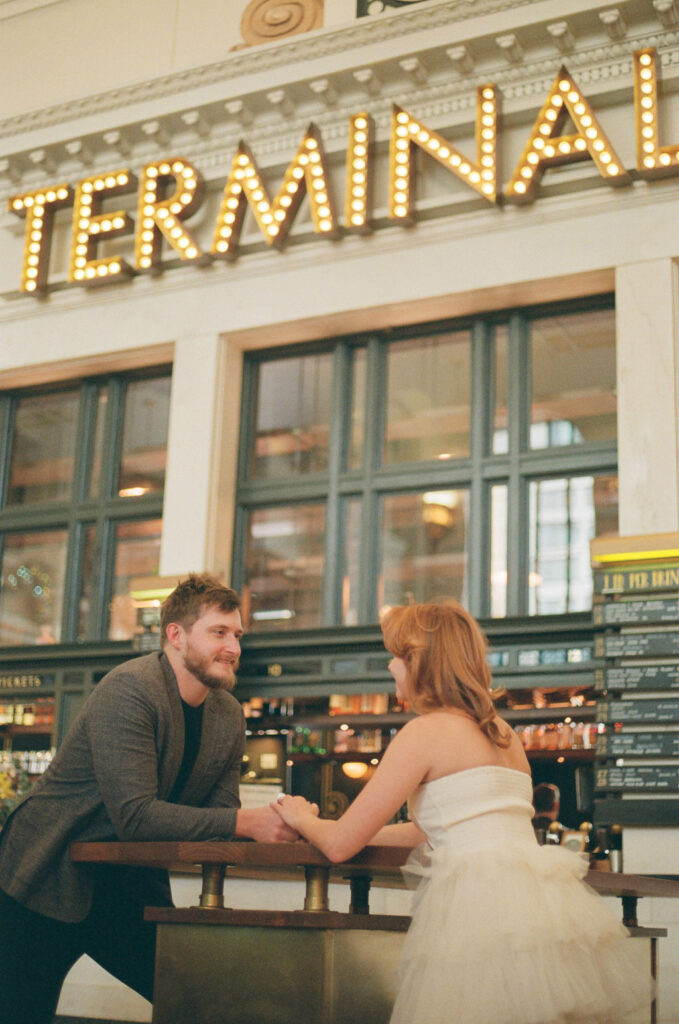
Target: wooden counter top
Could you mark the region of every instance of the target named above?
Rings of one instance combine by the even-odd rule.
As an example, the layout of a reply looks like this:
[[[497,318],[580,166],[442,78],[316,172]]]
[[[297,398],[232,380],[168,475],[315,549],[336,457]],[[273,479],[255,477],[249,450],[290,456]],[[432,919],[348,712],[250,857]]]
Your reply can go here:
[[[71,859],[77,862],[100,863],[176,869],[200,864],[203,872],[204,894],[207,880],[215,899],[201,899],[201,906],[221,906],[221,888],[226,867],[265,869],[267,875],[296,868],[304,869],[307,881],[336,875],[369,885],[370,879],[393,878],[398,884],[401,880],[400,868],[404,865],[411,850],[405,847],[368,846],[348,861],[335,865],[309,843],[260,843],[245,841],[216,841],[194,842],[175,841],[171,842],[112,842],[94,843],[76,842],[71,845]],[[679,898],[679,880],[659,876],[616,873],[594,870],[587,873],[585,881],[600,894],[619,897],[623,904],[623,921],[629,926],[637,926],[636,911],[637,900],[642,897]],[[367,908],[367,894],[362,909]]]
[[[334,864],[313,846],[304,842],[290,843],[259,843],[247,841],[171,841],[167,842],[74,842],[70,849],[71,860],[78,862],[102,863],[171,868],[184,866],[209,864],[258,868],[282,868],[318,866],[343,875],[353,871],[400,876],[400,870],[411,851],[408,847],[384,846],[367,846],[347,862]],[[631,896],[679,897],[679,881],[661,876],[617,873],[594,870],[587,873],[585,880],[594,889],[604,895]]]
[[[77,842],[72,844],[70,850],[71,859],[78,862],[94,862],[171,868],[175,866],[197,864],[222,864],[227,866],[278,867],[282,868],[316,866],[344,872],[353,868],[397,873],[411,851],[408,847],[368,846],[348,861],[341,864],[334,864],[315,848],[306,842],[288,843],[259,843],[247,841],[213,841],[195,842],[175,841],[171,842]]]

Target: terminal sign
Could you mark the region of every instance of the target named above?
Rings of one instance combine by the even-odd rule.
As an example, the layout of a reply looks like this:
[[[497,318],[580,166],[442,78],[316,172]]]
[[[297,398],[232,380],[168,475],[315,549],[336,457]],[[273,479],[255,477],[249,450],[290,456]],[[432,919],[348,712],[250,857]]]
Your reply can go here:
[[[321,135],[313,124],[309,127],[273,199],[249,146],[241,141],[226,181],[209,248],[203,248],[183,223],[202,203],[205,189],[200,171],[182,157],[160,159],[144,165],[138,178],[129,168],[118,168],[80,180],[75,187],[62,182],[10,197],[9,211],[27,220],[20,290],[33,295],[47,289],[50,243],[55,210],[73,205],[68,283],[87,286],[121,281],[135,274],[158,272],[163,246],[169,246],[180,263],[207,264],[218,259],[236,259],[245,212],[249,207],[267,244],[282,248],[303,197],[308,198],[314,233],[332,239],[343,233],[365,233],[371,230],[370,192],[373,177],[372,122],[368,111],[350,116],[346,160],[344,218],[340,225],[334,205]],[[484,199],[495,205],[533,203],[542,174],[553,167],[590,159],[605,182],[613,186],[630,186],[632,181],[587,99],[565,67],[560,69],[539,113],[509,183],[502,192],[497,180],[497,89],[491,82],[477,88],[475,156],[463,153],[448,140],[402,107],[393,106],[389,151],[389,218],[394,223],[411,224],[415,216],[416,151],[423,152]],[[679,145],[660,146],[656,54],[652,47],[634,53],[634,114],[637,176],[649,180],[679,173]],[[134,261],[130,263],[120,255],[97,256],[98,245],[125,234],[134,234]],[[103,211],[104,200],[137,190],[137,222],[124,210]]]

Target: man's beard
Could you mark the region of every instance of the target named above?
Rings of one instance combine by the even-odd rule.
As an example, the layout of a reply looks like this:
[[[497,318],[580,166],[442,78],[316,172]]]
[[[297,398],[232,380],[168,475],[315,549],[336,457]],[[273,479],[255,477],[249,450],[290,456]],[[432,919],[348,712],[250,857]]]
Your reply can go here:
[[[197,655],[189,643],[184,658],[184,667],[190,672],[205,686],[213,690],[232,690],[236,682],[235,674],[238,668],[238,661],[232,663],[220,662],[223,667],[230,670],[228,675],[217,674],[211,667],[213,659],[203,656]]]

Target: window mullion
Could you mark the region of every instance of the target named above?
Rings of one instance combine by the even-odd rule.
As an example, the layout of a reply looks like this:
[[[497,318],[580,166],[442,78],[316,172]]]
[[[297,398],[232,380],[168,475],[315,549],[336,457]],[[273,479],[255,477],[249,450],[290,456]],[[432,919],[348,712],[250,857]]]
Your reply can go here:
[[[345,401],[345,396],[351,394],[351,352],[346,343],[339,343],[333,355],[333,362],[329,425],[330,431],[328,450],[328,476],[325,526],[323,598],[322,625],[339,625],[341,620],[341,579],[344,560],[344,544],[339,489],[339,477],[345,464],[348,439],[350,404]]]
[[[244,359],[243,363],[241,408],[238,451],[238,462],[237,479],[240,484],[247,484],[249,479],[250,465],[250,455],[253,451],[256,428],[256,415],[257,391],[260,361]]]
[[[79,621],[79,604],[83,566],[83,530],[78,513],[88,498],[90,476],[94,453],[93,449],[97,409],[97,385],[86,381],[81,387],[77,420],[73,488],[73,504],[69,518],[67,550],[62,619],[62,642],[75,642]]]
[[[115,554],[115,523],[108,517],[103,513],[98,517],[94,550],[94,562],[99,568],[98,585],[94,593],[94,600],[90,620],[93,630],[93,635],[102,639],[108,637],[108,632],[112,594],[113,567]]]
[[[490,518],[488,507],[488,489],[483,482],[483,459],[488,450],[494,375],[488,325],[480,321],[472,327],[471,406],[471,461],[472,469],[470,486],[468,535],[466,539],[467,557],[467,601],[469,609],[476,616],[487,614],[488,595]]]
[[[508,429],[508,478],[507,615],[525,615],[528,611],[528,530],[529,516],[527,483],[521,472],[521,455],[527,449],[529,430],[531,387],[529,336],[527,323],[521,316],[517,315],[510,318],[508,329],[508,379],[507,383]]]
[[[68,531],[66,566],[63,601],[61,642],[71,643],[76,640],[79,615],[79,602],[83,567],[82,546],[82,525],[73,514],[70,519]]]
[[[80,395],[76,431],[76,447],[74,463],[73,502],[77,504],[87,501],[90,476],[94,454],[93,450],[97,409],[97,385],[90,383],[84,383],[80,390]]]
[[[366,355],[365,431],[363,454],[363,496],[361,506],[360,555],[360,585],[358,607],[359,622],[367,623],[375,620],[377,608],[377,595],[380,566],[380,497],[375,488],[374,474],[381,464],[386,414],[386,371],[387,347],[374,336],[368,341]]]
[[[101,483],[99,502],[103,507],[107,499],[116,496],[117,492],[122,450],[124,413],[125,386],[123,381],[113,378],[108,383],[108,398],[102,443],[102,460]]]
[[[13,434],[13,413],[15,402],[10,396],[1,396],[0,401],[0,437],[3,442],[0,454],[0,508],[4,507],[6,501],[9,483],[10,464]]]

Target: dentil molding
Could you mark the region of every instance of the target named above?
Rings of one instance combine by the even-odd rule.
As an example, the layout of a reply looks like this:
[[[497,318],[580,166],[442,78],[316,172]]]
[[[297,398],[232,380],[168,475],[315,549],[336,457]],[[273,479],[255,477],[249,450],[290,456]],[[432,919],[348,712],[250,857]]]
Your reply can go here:
[[[589,40],[582,36],[569,54],[562,54],[545,29],[544,45],[523,47],[520,63],[509,62],[497,46],[494,34],[473,41],[478,61],[461,74],[450,56],[449,40],[443,40],[438,47],[404,59],[400,53],[375,64],[371,80],[379,78],[380,89],[357,94],[357,77],[349,71],[326,78],[322,90],[312,74],[309,81],[289,81],[284,89],[258,91],[241,99],[177,108],[154,119],[121,123],[113,129],[78,136],[70,135],[37,149],[6,153],[0,161],[0,199],[19,191],[19,183],[41,185],[56,174],[70,180],[114,165],[117,151],[121,165],[139,164],[174,150],[200,167],[207,179],[221,176],[241,138],[246,138],[264,167],[287,165],[311,119],[318,125],[329,153],[346,145],[347,119],[362,106],[374,118],[377,140],[388,138],[393,102],[403,106],[433,128],[444,131],[475,123],[476,84],[492,80],[501,92],[504,112],[531,122],[544,99],[562,62],[591,97],[633,89],[632,56],[636,48],[655,47],[667,91],[679,82],[679,30],[661,27],[657,18],[619,41],[604,34]],[[158,97],[163,90],[187,101],[186,93],[198,75],[211,75],[214,81],[228,81],[263,61],[292,61],[293,52],[310,52],[331,43],[355,48],[358,38],[375,43],[375,31],[395,34],[432,24],[434,16],[442,23],[517,6],[504,0],[448,0],[399,11],[396,15],[362,19],[360,24],[330,33],[312,33],[281,44],[242,51],[222,63],[147,82],[143,87],[116,90],[0,123],[0,131],[38,126],[39,119],[53,117],[63,122],[91,115],[94,107],[125,110],[133,93],[135,105],[143,98]],[[634,0],[653,14],[652,0]],[[532,3],[533,10],[545,12],[545,3]],[[306,102],[294,102],[292,96],[306,95]],[[519,27],[516,34],[520,40],[526,29]],[[261,115],[261,108],[268,103],[268,114]]]
[[[531,0],[431,0],[430,2],[377,16],[358,19],[354,24],[331,29],[321,29],[290,37],[283,41],[234,51],[223,61],[162,76],[140,83],[21,114],[0,121],[0,139],[99,114],[138,103],[238,79],[253,73],[259,73],[299,62],[313,61],[344,52],[353,52],[358,49],[402,37],[408,40],[415,33],[471,19],[537,4]]]

